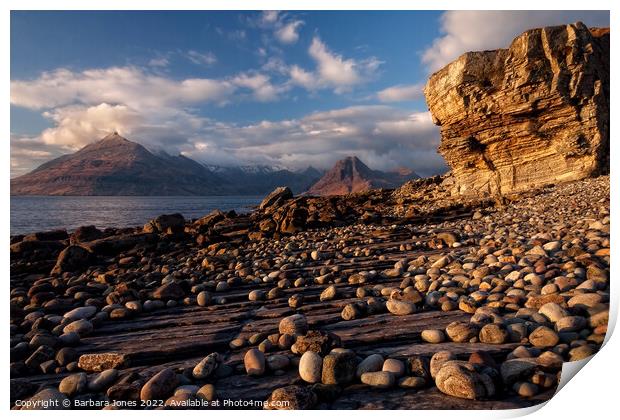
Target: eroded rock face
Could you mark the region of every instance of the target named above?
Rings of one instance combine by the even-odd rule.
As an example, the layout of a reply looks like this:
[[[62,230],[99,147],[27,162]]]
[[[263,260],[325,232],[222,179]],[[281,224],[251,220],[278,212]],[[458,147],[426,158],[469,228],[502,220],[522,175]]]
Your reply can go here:
[[[574,24],[529,30],[516,38],[508,49],[466,53],[430,77],[425,89],[425,96],[435,124],[441,126],[441,142],[439,151],[451,167],[458,193],[463,195],[484,193],[494,195],[525,191],[545,185],[580,179],[609,171],[609,29],[589,29],[580,22]]]

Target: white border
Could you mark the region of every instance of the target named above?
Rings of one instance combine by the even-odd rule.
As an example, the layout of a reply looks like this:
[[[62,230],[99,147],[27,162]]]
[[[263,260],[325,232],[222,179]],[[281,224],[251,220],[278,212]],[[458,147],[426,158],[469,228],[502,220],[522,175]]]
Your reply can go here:
[[[0,26],[2,37],[2,89],[5,99],[2,103],[3,152],[1,157],[7,176],[1,184],[3,221],[0,234],[5,242],[5,251],[2,255],[4,286],[4,321],[1,325],[3,337],[8,341],[9,296],[8,274],[9,266],[9,208],[10,149],[9,136],[10,54],[10,10],[145,10],[149,9],[162,10],[342,10],[352,9],[373,10],[451,10],[469,9],[476,10],[545,10],[550,9],[573,10],[611,10],[611,26],[617,27],[617,2],[594,0],[584,1],[566,0],[559,2],[532,0],[522,0],[511,2],[501,2],[485,0],[471,0],[464,2],[453,0],[400,1],[392,0],[371,1],[365,0],[348,1],[320,0],[285,1],[279,0],[252,0],[216,3],[187,0],[168,1],[164,0],[92,0],[88,1],[62,0],[49,1],[41,0],[6,0],[1,3],[4,10]],[[523,415],[527,411],[534,411],[530,418],[536,419],[553,418],[569,419],[573,418],[602,419],[614,417],[618,395],[617,381],[620,377],[620,345],[617,338],[610,334],[606,344],[581,372],[544,406],[529,410],[465,411],[430,411],[418,412],[402,411],[380,412],[360,411],[353,414],[361,419],[386,415],[397,418],[419,417],[425,419],[444,419],[449,418],[470,419],[503,418]],[[292,415],[299,419],[313,419],[317,416],[333,418],[342,414],[337,412],[259,412],[250,414],[256,418],[288,417]],[[8,410],[9,380],[9,347],[7,342],[1,347],[4,358],[2,365],[3,378],[1,394],[5,399],[4,407]],[[179,414],[185,418],[234,418],[247,414],[242,412],[187,411]],[[611,265],[612,286],[610,324],[610,332],[616,322],[618,310],[618,294],[616,290],[618,274],[617,266]],[[141,412],[133,411],[120,411],[112,416],[121,418],[168,415],[161,411]],[[611,203],[618,203],[616,172],[612,162]],[[81,418],[87,413],[63,411],[61,416],[67,418]],[[612,242],[616,243],[618,227],[615,222],[611,224]],[[618,95],[612,81],[611,103],[617,104]],[[617,55],[612,48],[612,75],[616,69]],[[611,147],[612,156],[616,156],[616,140],[612,134]],[[612,133],[615,126],[617,112],[612,108]],[[96,417],[106,414],[92,410],[86,415]],[[48,412],[31,412],[35,416],[49,416]],[[616,220],[616,206],[612,205],[612,220]],[[616,254],[614,247],[612,257]]]

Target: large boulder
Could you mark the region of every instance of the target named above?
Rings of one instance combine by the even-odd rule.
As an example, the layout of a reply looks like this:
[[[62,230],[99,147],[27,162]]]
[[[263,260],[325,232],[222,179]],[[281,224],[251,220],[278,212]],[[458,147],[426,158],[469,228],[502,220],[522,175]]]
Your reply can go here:
[[[474,400],[484,398],[492,397],[496,392],[494,383],[492,377],[485,373],[478,372],[472,364],[461,361],[448,361],[442,365],[435,378],[436,385],[439,390],[444,393],[455,397]]]
[[[313,351],[305,351],[301,357],[299,363],[299,374],[301,378],[305,381],[309,383],[316,383],[321,381],[322,371],[322,365],[323,361],[321,356],[317,353]]]
[[[123,354],[109,352],[111,353],[92,353],[82,354],[79,358],[78,363],[78,367],[83,370],[89,372],[101,372],[110,369],[115,369],[125,367],[127,366],[127,361]]]
[[[193,369],[192,374],[194,378],[199,379],[203,379],[209,377],[217,368],[219,364],[220,358],[219,353],[211,353],[199,362]]]
[[[259,206],[259,210],[265,210],[275,206],[280,205],[289,199],[293,198],[293,194],[290,188],[286,186],[282,186],[277,188],[265,197]]]
[[[185,220],[183,216],[178,213],[174,213],[176,214],[161,215],[150,221],[145,224],[143,230],[146,233],[161,233],[172,234],[182,232],[185,224]]]
[[[526,191],[552,183],[576,180],[609,171],[609,53],[609,29],[589,30],[583,23],[579,23],[528,30],[516,38],[507,49],[466,53],[431,76],[425,88],[425,95],[434,123],[441,127],[440,154],[446,159],[456,180],[456,192],[464,195],[485,193],[492,195]]]
[[[93,225],[83,226],[79,227],[71,234],[70,239],[70,244],[76,244],[90,241],[98,239],[102,237],[103,233]]]
[[[67,376],[60,382],[59,387],[59,391],[70,397],[77,394],[83,393],[87,389],[88,379],[87,374],[83,372]]]
[[[34,255],[37,255],[37,258],[50,258],[48,259],[56,258],[59,254],[66,246],[66,241],[50,241],[28,240],[23,240],[10,244],[10,252],[11,258],[22,258]]]
[[[174,282],[166,283],[159,287],[154,291],[152,293],[153,298],[165,301],[170,300],[179,300],[185,296],[185,292],[180,285]]]
[[[96,255],[116,256],[121,252],[131,249],[138,246],[144,246],[158,241],[158,235],[154,233],[142,233],[140,234],[125,234],[115,235],[86,242],[81,243],[80,245],[89,251]]]
[[[198,228],[198,230],[202,231],[206,231],[211,228],[217,223],[225,219],[226,218],[226,214],[220,210],[215,210],[210,213],[197,220],[193,223],[194,227]]]
[[[501,364],[500,371],[504,384],[510,385],[531,375],[535,371],[539,364],[537,359],[533,358],[519,358],[515,359],[510,359]]]
[[[71,245],[64,249],[59,255],[56,263],[51,272],[52,275],[62,274],[64,272],[76,272],[85,269],[93,261],[92,254],[86,249],[77,245]]]
[[[339,337],[332,333],[327,333],[315,330],[306,332],[308,333],[304,335],[298,335],[295,342],[295,346],[297,354],[303,354],[307,351],[312,351],[322,355],[328,354],[332,348],[337,347],[341,345],[341,341]]]
[[[285,233],[293,234],[302,230],[305,229],[308,216],[308,211],[306,208],[300,207],[293,205],[288,210],[284,216],[280,223],[280,232]]]
[[[317,404],[317,395],[308,387],[293,385],[275,389],[268,399],[264,407],[265,409],[276,410],[290,410],[311,409]]]
[[[68,232],[64,229],[59,229],[57,230],[47,231],[31,233],[24,236],[22,240],[25,241],[57,241],[64,240],[68,239]]]
[[[473,324],[468,323],[464,322],[455,321],[446,326],[446,333],[449,338],[453,341],[458,343],[462,343],[467,342],[474,338],[478,335],[478,331],[477,327]]]
[[[69,321],[75,321],[81,319],[89,319],[97,312],[97,308],[94,306],[87,306],[83,307],[79,307],[72,310],[64,314],[64,318]]]
[[[301,335],[305,335],[308,331],[308,325],[307,320],[305,316],[301,314],[295,314],[284,318],[280,321],[279,326],[279,334]]]
[[[179,382],[176,373],[171,368],[165,368],[155,375],[148,381],[145,383],[140,392],[140,397],[142,401],[157,400],[164,400],[172,394]]]
[[[333,352],[323,358],[322,377],[322,383],[334,385],[346,385],[352,382],[355,378],[357,367],[355,356],[355,354],[351,351],[342,350],[344,351]]]

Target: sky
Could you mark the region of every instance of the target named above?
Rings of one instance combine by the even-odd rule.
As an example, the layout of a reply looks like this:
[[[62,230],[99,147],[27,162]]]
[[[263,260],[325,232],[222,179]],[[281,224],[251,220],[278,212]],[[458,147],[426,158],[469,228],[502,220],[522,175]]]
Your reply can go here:
[[[424,176],[445,172],[446,165],[436,150],[441,139],[424,102],[423,88],[428,76],[465,52],[507,47],[513,38],[525,30],[536,27],[582,21],[589,26],[609,26],[608,11],[265,11],[148,11],[12,12],[11,17],[11,177],[23,174],[52,158],[76,151],[114,131],[153,150],[184,155],[207,164],[228,166],[256,164],[301,169],[311,165],[324,170],[345,156],[356,155],[372,168],[386,170],[405,166]]]

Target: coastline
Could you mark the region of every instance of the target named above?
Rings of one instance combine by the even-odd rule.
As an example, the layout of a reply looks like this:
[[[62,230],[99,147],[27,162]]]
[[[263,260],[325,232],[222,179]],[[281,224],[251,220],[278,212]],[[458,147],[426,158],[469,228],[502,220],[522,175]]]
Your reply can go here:
[[[30,396],[40,388],[62,386],[62,378],[84,375],[87,385],[103,374],[96,371],[113,366],[116,385],[87,395],[91,400],[134,400],[162,372],[197,388],[211,384],[220,399],[286,399],[320,408],[516,408],[540,403],[553,395],[561,363],[594,353],[605,335],[609,296],[609,177],[604,176],[546,188],[506,203],[473,203],[451,198],[442,179],[420,180],[395,190],[380,190],[340,197],[294,197],[283,188],[268,196],[255,212],[245,215],[215,212],[189,224],[177,216],[159,217],[140,229],[111,229],[109,237],[85,228],[67,239],[71,251],[50,247],[54,239],[36,233],[29,239],[46,244],[50,259],[41,258],[44,248],[25,250],[24,241],[12,245],[11,294],[12,388]],[[376,354],[398,367],[391,386],[380,392],[357,377],[331,377],[325,363],[360,363]],[[453,397],[434,371],[438,360],[472,382],[491,383],[472,399]],[[300,349],[308,345],[323,358],[323,385],[300,380]],[[217,352],[213,370],[203,377],[193,374],[201,361]],[[122,361],[101,366],[82,355],[110,354]],[[249,350],[264,354],[257,362],[260,374],[247,375]],[[66,347],[74,358],[58,362],[58,352]],[[529,391],[523,382],[537,386],[533,396],[518,395]],[[578,330],[556,326],[570,321],[579,323]],[[17,258],[15,251],[31,252],[38,257]],[[164,405],[192,397],[166,397]],[[549,307],[571,319],[561,322]],[[332,356],[338,347],[345,347],[344,356]],[[77,319],[67,313],[89,311]],[[302,325],[288,319],[303,317]],[[52,335],[39,329],[45,325]]]

